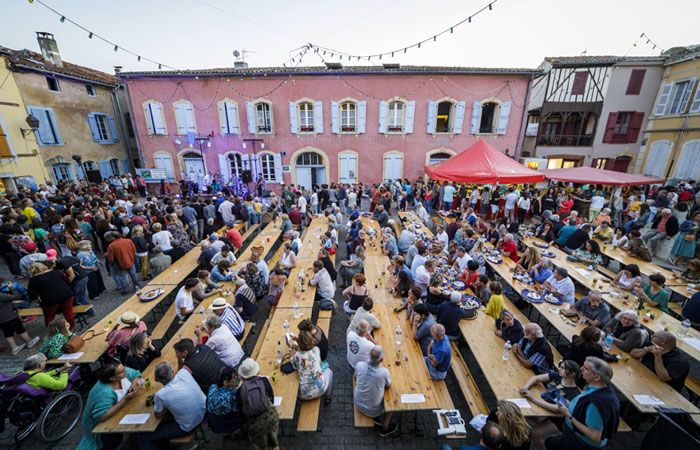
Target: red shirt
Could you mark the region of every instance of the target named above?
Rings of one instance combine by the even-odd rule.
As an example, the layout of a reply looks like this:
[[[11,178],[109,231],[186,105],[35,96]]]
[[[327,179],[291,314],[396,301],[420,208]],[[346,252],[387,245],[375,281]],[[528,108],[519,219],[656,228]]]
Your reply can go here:
[[[237,249],[241,248],[243,242],[242,237],[240,233],[236,227],[229,229],[226,233],[226,238],[231,242],[233,246]]]
[[[516,243],[513,241],[509,241],[507,242],[502,242],[501,245],[501,249],[505,252],[509,253],[510,254],[510,258],[516,263],[517,263],[519,258]]]
[[[573,206],[573,200],[566,200],[561,203],[561,206],[558,212],[558,214],[571,212],[571,210]]]
[[[692,192],[691,192],[688,190],[682,190],[678,195],[678,201],[682,202],[686,202],[691,200],[692,196]]]
[[[290,221],[295,225],[300,225],[302,221],[302,216],[300,211],[295,209],[294,210],[290,210],[288,214]]]
[[[479,276],[478,272],[474,272],[470,274],[468,270],[467,270],[462,273],[461,277],[462,281],[464,281],[466,285],[466,288],[471,288],[472,285],[478,280],[478,276]]]
[[[134,264],[134,260],[136,253],[136,248],[133,242],[130,239],[120,238],[111,242],[108,246],[106,255],[108,262],[112,263],[116,262],[121,269],[124,270],[131,268]]]

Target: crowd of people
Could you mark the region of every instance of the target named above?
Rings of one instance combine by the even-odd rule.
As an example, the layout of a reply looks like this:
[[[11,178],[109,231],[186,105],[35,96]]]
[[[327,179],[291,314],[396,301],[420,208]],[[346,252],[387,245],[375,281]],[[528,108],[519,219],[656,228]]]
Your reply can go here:
[[[647,262],[658,255],[664,242],[672,240],[669,262],[682,267],[679,278],[690,283],[700,282],[700,259],[696,258],[700,218],[700,191],[692,183],[673,188],[605,192],[592,188],[533,189],[520,186],[481,187],[406,180],[372,186],[325,185],[309,190],[288,185],[262,202],[260,197],[224,192],[200,197],[190,190],[184,195],[149,197],[140,177],[113,177],[98,185],[85,182],[50,184],[0,200],[0,252],[14,280],[0,280],[0,325],[13,355],[40,344],[38,353],[25,359],[24,367],[37,387],[54,390],[65,389],[70,364],[47,370],[45,361],[59,357],[75,333],[74,307],[94,302],[105,290],[104,269],[122,295],[134,292],[196,246],[201,247],[196,276],[186,279],[174,297],[177,317],[182,323],[205,299],[215,295],[204,324],[174,345],[179,367],[158,363],[154,380],[162,386],[152,398],[155,416],[165,418],[155,432],[138,434],[140,448],[160,448],[169,438],[191,433],[205,418],[212,432],[228,434],[243,430],[253,446],[276,449],[279,424],[272,385],[241,346],[246,321],[253,320],[262,304],[276,307],[302,247],[301,232],[316,214],[325,214],[329,227],[316,231],[321,243],[310,281],[319,308],[336,310],[347,317],[346,357],[356,382],[353,394],[355,408],[373,419],[382,438],[399,430],[390,413],[383,410],[385,392],[393,383],[384,361],[384,350],[372,336],[383,325],[373,312],[372,288],[365,277],[365,248],[375,240],[390,260],[391,286],[397,313],[407,314],[406,336],[419,344],[430,379],[445,380],[452,359],[451,342],[460,338],[460,322],[477,314],[462,307],[463,295],[444,286],[448,272],[456,275],[484,306],[480,312],[494,319],[494,335],[511,344],[513,357],[534,376],[521,390],[523,396],[560,417],[530,427],[515,404],[501,400],[482,430],[482,448],[595,448],[604,446],[618,428],[619,401],[610,384],[613,374],[611,355],[598,343],[603,336],[612,336],[614,346],[638,359],[662,381],[680,391],[690,369],[671,332],[648,333],[635,309],[613,314],[596,289],[576,302],[574,284],[567,271],[521,243],[525,232],[564,250],[571,260],[593,267],[606,263],[599,241]],[[134,312],[125,312],[107,334],[108,352],[85,404],[80,449],[118,447],[123,435],[92,433],[96,426],[119,412],[144,382],[140,372],[161,356],[161,349],[150,339],[147,324]],[[506,282],[498,281],[485,263],[486,246],[492,246],[568,307],[565,312],[587,326],[562,352],[564,359],[557,362],[538,324],[520,322],[506,305],[516,297]],[[328,364],[328,337],[310,320],[302,320],[286,344],[290,355],[287,370],[298,372],[300,400],[332,399],[333,371]],[[265,224],[277,219],[284,238],[279,263],[269,269],[261,248],[252,248],[250,261],[231,269],[244,242],[236,223]],[[638,265],[625,265],[612,283],[666,312],[671,296],[662,275],[642,277]],[[425,226],[432,226],[431,214],[437,210],[456,219],[447,225],[435,227],[432,240],[415,224],[406,222],[398,234],[393,211],[414,210]],[[46,325],[46,338],[30,337],[23,325],[37,318],[17,315],[37,301]],[[694,294],[683,309],[683,317],[700,324],[700,294]],[[362,225],[362,210],[368,210],[381,226],[380,235]],[[222,283],[236,284],[232,303],[221,297]],[[540,399],[528,390],[538,383],[551,387]],[[346,257],[336,265],[331,258],[343,244]]]

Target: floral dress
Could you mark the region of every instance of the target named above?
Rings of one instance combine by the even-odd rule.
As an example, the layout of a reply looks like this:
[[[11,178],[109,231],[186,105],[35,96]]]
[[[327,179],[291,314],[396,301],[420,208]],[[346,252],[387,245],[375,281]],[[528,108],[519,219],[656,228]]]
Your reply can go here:
[[[318,347],[314,347],[308,351],[299,351],[292,357],[291,362],[295,369],[297,369],[299,378],[299,397],[303,400],[308,400],[318,398],[323,395],[328,387],[329,381],[321,367],[320,351]]]
[[[46,356],[47,359],[55,359],[59,357],[64,353],[63,349],[64,345],[75,335],[72,333],[67,336],[61,333],[57,333],[52,336],[45,339],[42,343],[38,351]]]
[[[587,260],[591,260],[594,267],[596,267],[602,263],[602,259],[601,255],[591,253],[583,249],[578,249],[574,251],[574,256],[580,259],[582,258]]]
[[[186,252],[190,250],[192,247],[189,237],[185,230],[183,226],[175,223],[171,223],[166,226],[167,231],[171,233],[172,237],[171,244],[173,246],[181,249]]]

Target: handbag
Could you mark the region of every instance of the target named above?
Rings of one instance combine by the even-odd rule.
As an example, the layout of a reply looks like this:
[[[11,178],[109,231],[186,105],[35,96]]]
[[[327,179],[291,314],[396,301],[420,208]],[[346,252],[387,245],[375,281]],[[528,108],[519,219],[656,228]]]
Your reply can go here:
[[[282,359],[282,362],[280,366],[280,371],[284,374],[290,374],[294,372],[296,370],[290,360],[291,360],[291,355],[287,352]]]
[[[93,330],[89,330],[85,333],[85,337],[76,334],[69,339],[63,347],[64,353],[75,353],[81,349],[86,341],[93,338],[97,335]],[[88,337],[88,333],[92,333],[92,335]]]

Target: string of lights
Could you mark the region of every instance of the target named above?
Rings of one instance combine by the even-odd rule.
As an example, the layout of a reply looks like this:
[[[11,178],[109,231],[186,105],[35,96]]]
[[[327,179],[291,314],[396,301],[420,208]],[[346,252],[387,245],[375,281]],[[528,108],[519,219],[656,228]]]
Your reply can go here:
[[[338,56],[342,62],[344,56],[349,61],[355,60],[359,61],[361,60],[382,59],[382,57],[393,57],[397,54],[407,53],[408,49],[420,49],[423,44],[434,42],[440,37],[446,34],[450,34],[454,33],[454,29],[466,23],[469,23],[481,13],[492,10],[494,4],[499,0],[493,0],[477,11],[449,27],[422,40],[410,45],[405,46],[392,50],[379,53],[360,55],[316,44],[310,43],[309,45],[320,52],[324,55],[329,54],[331,58]]]
[[[632,50],[633,48],[638,47],[640,43],[647,46],[651,46],[652,50],[655,50],[657,47],[661,49],[659,53],[664,53],[664,49],[661,46],[657,44],[643,31],[635,40],[623,56],[627,56]]]
[[[80,29],[88,33],[88,38],[95,38],[104,42],[112,46],[115,52],[120,50],[136,57],[138,62],[145,61],[155,64],[160,69],[164,68],[172,70],[179,70],[173,67],[149,58],[145,57],[138,53],[130,50],[116,43],[81,25],[45,3],[41,0],[30,0],[30,4],[36,2],[60,17],[60,22],[65,23],[67,22]]]

